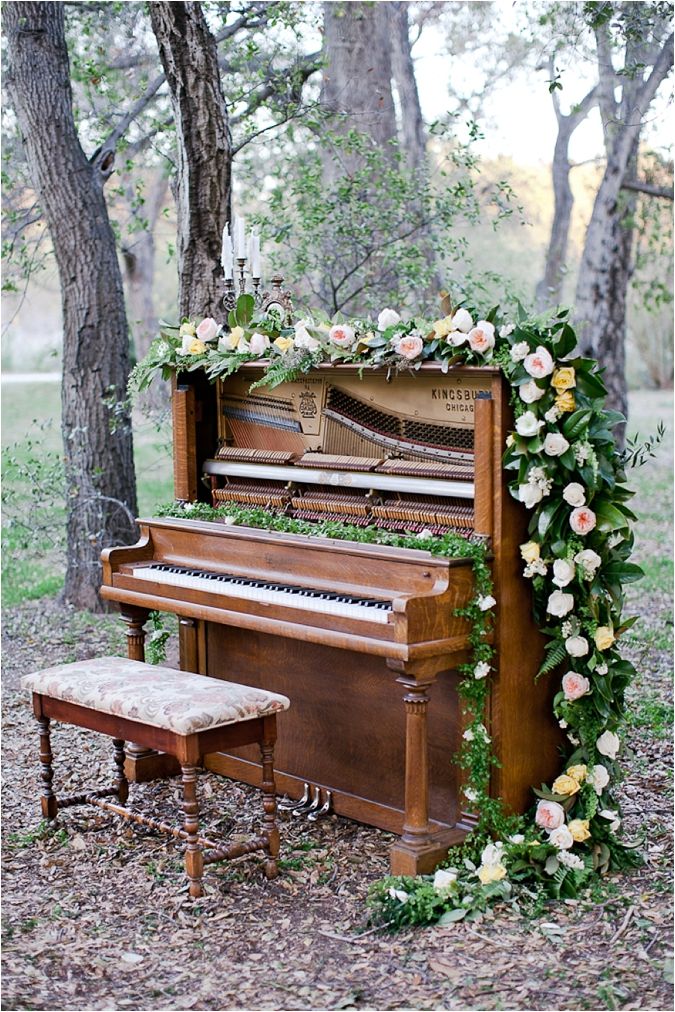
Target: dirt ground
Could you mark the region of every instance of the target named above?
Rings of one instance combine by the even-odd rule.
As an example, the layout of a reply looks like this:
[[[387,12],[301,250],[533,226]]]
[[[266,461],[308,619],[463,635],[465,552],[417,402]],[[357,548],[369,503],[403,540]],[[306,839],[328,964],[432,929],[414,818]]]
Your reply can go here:
[[[186,894],[179,851],[166,839],[95,810],[75,809],[62,814],[58,830],[39,832],[37,738],[27,699],[15,688],[18,675],[34,667],[122,649],[123,638],[115,618],[75,615],[51,600],[28,603],[5,613],[4,681],[4,1009],[134,1009],[138,1010],[311,1009],[667,1009],[671,1007],[670,827],[670,734],[636,719],[630,737],[633,753],[623,795],[628,830],[645,832],[646,865],[626,875],[614,876],[600,892],[581,901],[549,905],[540,918],[529,918],[512,907],[501,906],[479,922],[387,935],[369,928],[365,900],[369,884],[387,871],[388,834],[333,816],[314,824],[282,814],[283,875],[267,884],[256,858],[207,869],[208,896],[195,903]],[[58,789],[67,791],[107,781],[110,769],[109,741],[75,728],[56,726],[53,737]],[[199,783],[207,829],[228,833],[247,828],[256,821],[259,802],[255,791],[208,774]],[[641,669],[641,696],[654,700],[668,697],[669,657],[658,636],[644,637],[630,648]],[[177,780],[131,787],[142,809],[164,817],[175,814],[179,797]],[[651,626],[668,612],[669,603],[650,597],[644,608]]]

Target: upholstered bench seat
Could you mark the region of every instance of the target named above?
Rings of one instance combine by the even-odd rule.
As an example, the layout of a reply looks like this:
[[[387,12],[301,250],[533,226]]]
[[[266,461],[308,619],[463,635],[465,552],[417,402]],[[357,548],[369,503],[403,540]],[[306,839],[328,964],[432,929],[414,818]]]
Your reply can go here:
[[[248,686],[114,656],[110,656],[56,666],[26,676],[21,680],[24,688],[57,699],[184,735],[268,715],[287,709],[290,704],[287,697]]]
[[[185,861],[191,895],[197,897],[203,894],[202,879],[204,865],[262,850],[266,854],[265,871],[268,878],[276,877],[279,836],[276,824],[276,794],[273,763],[277,713],[288,708],[290,700],[279,694],[202,675],[146,664],[139,660],[110,656],[48,668],[23,677],[22,686],[32,692],[34,712],[39,725],[43,791],[41,801],[44,818],[54,819],[61,809],[87,803],[186,841]],[[263,824],[261,832],[247,839],[218,843],[200,836],[196,790],[197,770],[206,754],[256,743],[260,746],[262,774]],[[51,718],[110,735],[113,739],[116,779],[114,787],[61,798],[54,793],[50,731]],[[182,769],[184,822],[181,830],[123,807],[130,791],[125,771],[125,741],[169,753],[177,758]],[[103,799],[113,796],[117,803]]]

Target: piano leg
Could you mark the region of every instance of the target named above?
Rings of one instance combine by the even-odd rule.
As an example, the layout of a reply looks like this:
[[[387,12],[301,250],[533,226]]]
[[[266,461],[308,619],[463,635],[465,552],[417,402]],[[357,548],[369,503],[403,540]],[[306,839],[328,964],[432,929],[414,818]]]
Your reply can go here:
[[[178,762],[174,757],[140,745],[136,743],[131,742],[126,745],[124,770],[127,780],[134,782],[145,782],[155,779],[176,775],[180,770]],[[122,621],[127,625],[127,651],[129,659],[145,662],[145,644],[146,632],[144,627],[149,615],[149,610],[129,605],[120,605]]]
[[[437,669],[423,665],[408,665],[398,662],[388,661],[388,666],[402,672],[396,680],[408,690],[403,698],[406,712],[405,801],[403,835],[393,846],[390,853],[391,874],[415,876],[430,873],[445,857],[449,847],[461,842],[466,837],[466,830],[459,827],[439,832],[434,830],[429,821],[428,747],[427,725],[428,689],[436,679]]]

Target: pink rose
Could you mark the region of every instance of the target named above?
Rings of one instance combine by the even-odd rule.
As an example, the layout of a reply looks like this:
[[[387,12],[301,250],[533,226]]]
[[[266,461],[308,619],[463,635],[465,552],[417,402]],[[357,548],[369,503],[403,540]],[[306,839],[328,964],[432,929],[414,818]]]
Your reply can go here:
[[[565,812],[562,806],[556,802],[543,800],[538,802],[535,818],[536,824],[547,831],[551,831],[556,829],[565,823]]]
[[[495,343],[494,328],[493,324],[486,321],[478,321],[475,327],[469,331],[468,336],[469,345],[473,351],[483,354],[493,348]]]
[[[549,352],[543,346],[538,346],[536,350],[525,358],[523,363],[524,367],[529,374],[536,379],[542,378],[552,373],[554,366],[553,360]]]
[[[349,347],[355,342],[355,333],[352,327],[343,324],[333,325],[329,332],[329,339],[334,343],[340,347]]]
[[[211,318],[204,318],[197,328],[196,333],[198,338],[203,341],[206,342],[213,340],[217,335],[219,327],[215,320]]]
[[[581,506],[574,509],[569,518],[570,525],[574,532],[580,535],[585,535],[594,529],[596,525],[596,516],[594,512],[586,506]]]
[[[562,677],[562,687],[566,699],[572,701],[577,700],[590,691],[590,682],[585,676],[573,671],[569,671]]]
[[[423,351],[423,341],[419,336],[413,335],[409,335],[402,338],[398,343],[396,349],[397,353],[406,359],[411,360],[417,357]]]

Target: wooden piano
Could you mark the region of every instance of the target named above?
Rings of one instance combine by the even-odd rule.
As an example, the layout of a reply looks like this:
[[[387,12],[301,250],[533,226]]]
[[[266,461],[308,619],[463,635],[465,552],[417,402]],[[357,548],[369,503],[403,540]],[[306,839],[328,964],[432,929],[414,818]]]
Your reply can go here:
[[[263,687],[289,695],[293,705],[281,721],[276,764],[280,790],[299,799],[306,783],[331,793],[335,812],[398,834],[390,855],[394,874],[428,872],[471,827],[472,815],[463,810],[460,775],[452,760],[463,732],[455,668],[468,659],[467,622],[454,614],[472,595],[471,560],[439,557],[430,552],[263,531],[230,524],[224,523],[165,518],[142,520],[139,544],[105,551],[102,596],[118,602],[128,626],[130,655],[142,658],[144,622],[151,608],[178,614],[182,668]],[[427,363],[414,374],[364,373],[351,366],[326,367],[275,388],[252,387],[262,374],[254,365],[212,385],[198,372],[177,377],[173,392],[175,495],[178,500],[256,505],[310,521],[326,520],[398,531],[457,532],[490,540],[496,600],[495,667],[487,724],[501,765],[493,773],[491,791],[516,811],[531,804],[530,787],[556,774],[559,731],[551,717],[551,690],[533,681],[543,653],[540,637],[531,619],[528,587],[522,582],[518,545],[526,539],[527,517],[506,491],[500,462],[510,422],[506,388],[497,368],[460,367],[445,372]],[[251,784],[259,782],[260,770],[252,748],[208,756],[207,767]],[[140,779],[168,771],[164,757],[135,751],[131,772]]]

